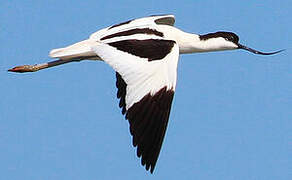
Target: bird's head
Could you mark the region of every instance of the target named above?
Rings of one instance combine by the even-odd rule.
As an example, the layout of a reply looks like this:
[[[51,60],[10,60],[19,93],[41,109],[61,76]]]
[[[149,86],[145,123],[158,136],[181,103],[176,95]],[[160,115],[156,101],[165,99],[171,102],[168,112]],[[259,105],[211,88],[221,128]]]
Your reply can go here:
[[[222,50],[226,50],[241,49],[246,50],[255,54],[266,55],[270,55],[278,53],[284,50],[281,50],[273,52],[268,52],[270,53],[263,52],[250,48],[239,43],[239,38],[235,33],[231,32],[227,32],[219,31],[220,32],[211,33],[199,36],[201,41],[206,41],[210,47],[214,49],[219,51]]]

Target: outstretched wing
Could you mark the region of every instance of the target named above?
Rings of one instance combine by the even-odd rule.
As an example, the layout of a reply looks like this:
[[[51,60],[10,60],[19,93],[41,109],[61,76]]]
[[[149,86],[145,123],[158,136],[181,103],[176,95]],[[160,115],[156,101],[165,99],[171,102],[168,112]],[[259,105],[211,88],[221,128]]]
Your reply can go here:
[[[175,22],[175,18],[174,15],[167,14],[169,15],[154,15],[146,17],[140,18],[135,19],[120,23],[109,27],[109,29],[117,28],[117,27],[121,28],[125,28],[130,27],[143,25],[156,24],[160,24],[173,26]]]
[[[111,26],[107,28],[105,28],[94,33],[90,36],[90,39],[100,40],[104,37],[114,34],[124,31],[127,31],[131,29],[137,29],[137,28],[153,26],[158,25],[166,25],[173,26],[174,22],[175,24],[175,19],[174,15],[155,15],[147,17],[139,18],[127,21],[117,24]]]
[[[144,17],[128,21],[111,26],[100,30],[94,33],[90,36],[89,40],[85,40],[74,44],[64,48],[53,49],[50,53],[50,57],[54,58],[67,59],[74,59],[78,60],[83,59],[101,59],[91,50],[90,45],[91,41],[100,41],[106,43],[123,39],[136,38],[140,38],[139,35],[144,37],[148,35],[148,38],[159,37],[164,37],[163,33],[155,30],[155,25],[168,25],[172,26],[175,21],[174,15],[156,15],[154,16]]]
[[[92,50],[115,70],[117,78],[116,84],[118,89],[117,97],[121,99],[119,105],[122,109],[122,113],[124,113],[130,124],[130,131],[133,138],[133,144],[137,149],[137,154],[141,159],[142,165],[146,165],[146,170],[153,172],[161,147],[167,126],[172,101],[176,85],[177,65],[179,54],[179,50],[178,46],[174,41],[161,39],[145,39],[141,40],[135,39],[129,39],[107,43],[97,42],[92,45]]]

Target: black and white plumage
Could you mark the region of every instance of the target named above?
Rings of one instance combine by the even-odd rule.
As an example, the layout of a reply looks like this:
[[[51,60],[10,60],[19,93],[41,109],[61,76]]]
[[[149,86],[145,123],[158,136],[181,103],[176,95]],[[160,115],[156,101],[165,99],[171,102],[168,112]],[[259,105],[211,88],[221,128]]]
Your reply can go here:
[[[100,39],[101,43],[92,46],[92,50],[102,59],[110,65],[116,72],[117,79],[116,83],[118,90],[117,97],[121,99],[119,104],[122,109],[122,112],[128,120],[130,124],[130,132],[133,137],[133,145],[137,147],[137,156],[141,158],[142,165],[145,165],[147,170],[149,169],[153,172],[161,147],[165,133],[169,117],[171,106],[176,84],[176,72],[179,54],[179,48],[174,40],[163,39],[163,33],[156,30],[149,25],[137,25],[142,28],[132,27],[134,23],[140,23],[139,22],[131,22],[117,26],[113,26],[109,28],[106,35],[102,35]],[[151,20],[149,23],[155,22]],[[115,31],[109,33],[108,31]]]
[[[74,61],[89,60],[102,60],[111,66],[116,72],[116,86],[118,89],[117,96],[119,99],[119,106],[128,121],[130,125],[130,132],[133,137],[133,144],[137,149],[137,154],[141,159],[142,165],[146,165],[146,170],[153,172],[159,155],[166,130],[176,85],[177,67],[179,54],[239,49],[244,49],[257,54],[268,55],[280,52],[265,53],[249,48],[238,43],[239,39],[236,34],[229,32],[219,32],[202,35],[190,34],[173,27],[175,20],[174,15],[160,15],[136,19],[108,27],[92,34],[89,39],[85,40],[64,48],[55,49],[50,52],[50,56],[59,60],[43,64],[19,66],[9,70],[15,72],[31,72],[50,67]]]

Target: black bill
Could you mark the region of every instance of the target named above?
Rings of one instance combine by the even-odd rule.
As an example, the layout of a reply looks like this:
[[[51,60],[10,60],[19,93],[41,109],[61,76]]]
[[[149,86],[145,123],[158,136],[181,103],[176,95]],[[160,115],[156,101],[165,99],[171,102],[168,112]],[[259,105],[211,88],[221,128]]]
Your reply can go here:
[[[269,53],[263,52],[261,52],[245,46],[240,44],[238,44],[238,48],[241,49],[242,49],[246,50],[255,54],[266,55],[271,55],[279,53],[283,51],[285,50],[283,49],[278,51],[272,52],[267,52]]]

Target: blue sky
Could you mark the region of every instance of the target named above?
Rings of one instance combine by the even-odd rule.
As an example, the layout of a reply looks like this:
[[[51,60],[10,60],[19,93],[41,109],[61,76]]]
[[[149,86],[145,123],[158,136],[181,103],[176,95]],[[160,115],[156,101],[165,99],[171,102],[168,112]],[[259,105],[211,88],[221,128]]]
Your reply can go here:
[[[66,0],[50,0],[46,1],[28,0],[13,0],[0,2],[0,37],[1,41],[0,52],[0,81],[1,85],[0,106],[0,179],[11,180],[46,180],[137,179],[197,179],[212,180],[216,179],[233,180],[285,180],[292,179],[292,59],[291,20],[292,2],[287,0],[279,1],[266,0],[261,2],[228,1],[156,1],[152,0],[144,1],[110,1],[90,0],[77,2]],[[203,34],[220,30],[232,31],[240,35],[241,43],[259,50],[268,51],[288,49],[281,54],[270,56],[261,56],[238,50],[233,51],[186,55],[181,56],[178,69],[178,82],[165,140],[153,175],[145,171],[136,155],[136,151],[132,146],[127,122],[121,114],[116,96],[114,71],[105,63],[87,61],[80,63],[73,63],[33,73],[23,74],[8,73],[6,70],[16,65],[39,63],[49,61],[48,53],[51,49],[65,46],[87,38],[92,33],[104,27],[138,17],[148,16],[155,14],[176,14],[176,26],[188,32]]]

